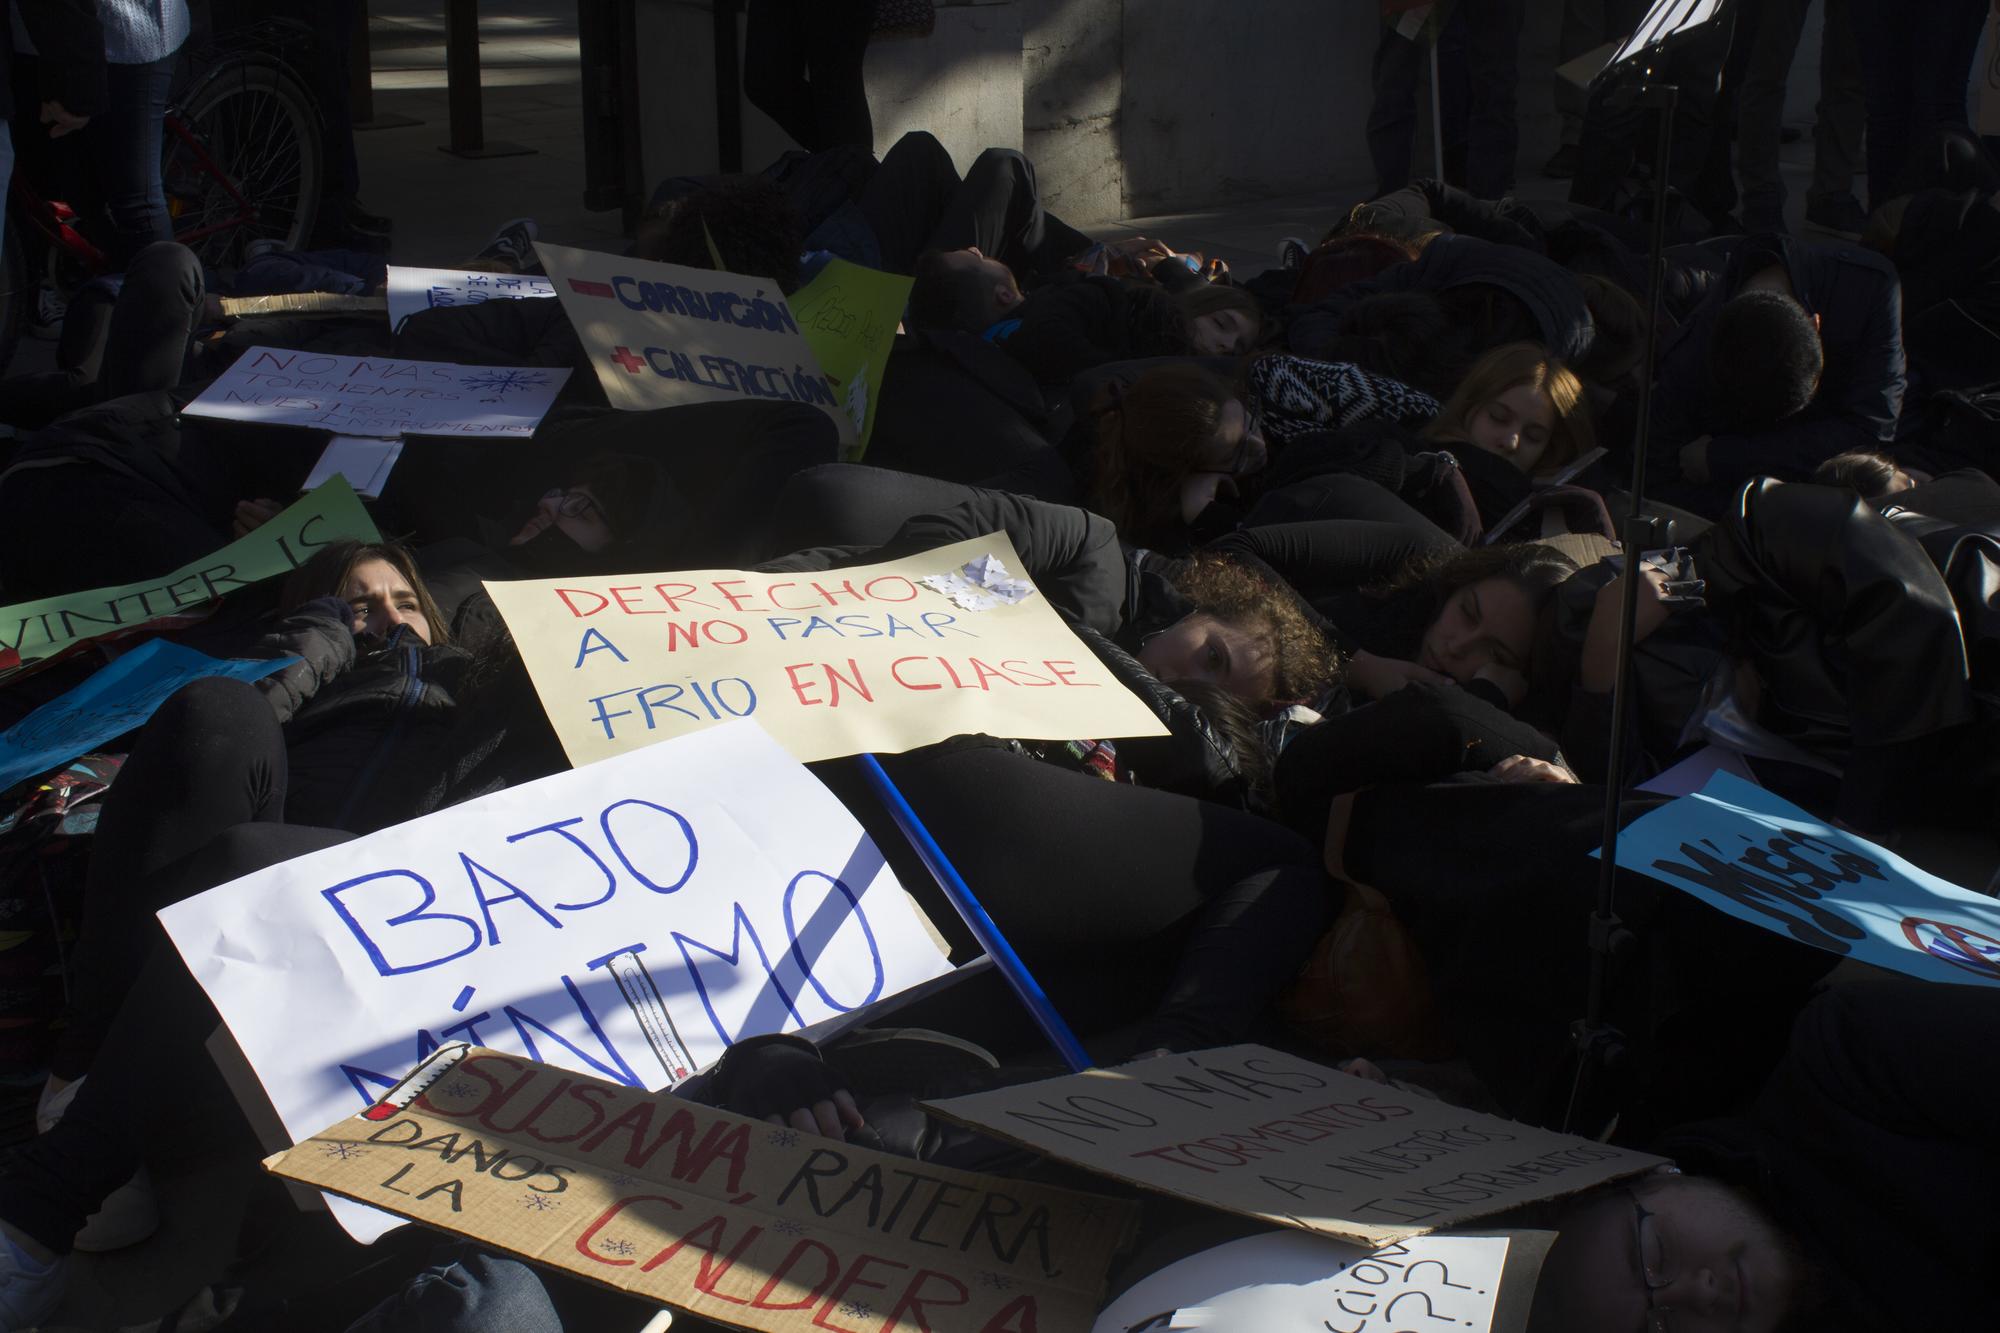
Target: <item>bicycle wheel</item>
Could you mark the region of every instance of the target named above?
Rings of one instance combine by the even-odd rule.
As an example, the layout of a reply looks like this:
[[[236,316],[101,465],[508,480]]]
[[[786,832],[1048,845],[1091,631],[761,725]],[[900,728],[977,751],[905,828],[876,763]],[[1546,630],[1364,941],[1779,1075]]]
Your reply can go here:
[[[254,53],[227,55],[201,79],[179,108],[169,109],[163,152],[163,180],[177,239],[194,250],[209,267],[218,269],[240,265],[250,242],[269,238],[285,249],[301,249],[312,232],[323,182],[323,151],[319,118],[310,94],[290,70],[270,57]]]

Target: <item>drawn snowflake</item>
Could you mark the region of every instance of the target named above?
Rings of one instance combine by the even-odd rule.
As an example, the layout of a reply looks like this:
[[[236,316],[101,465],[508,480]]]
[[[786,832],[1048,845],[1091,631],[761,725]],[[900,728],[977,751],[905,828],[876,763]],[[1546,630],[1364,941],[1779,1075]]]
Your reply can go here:
[[[868,1303],[861,1301],[849,1301],[843,1303],[841,1307],[841,1313],[850,1318],[866,1318],[872,1314],[872,1308]]]
[[[631,1255],[636,1252],[636,1246],[631,1242],[621,1239],[605,1239],[600,1244],[600,1248],[608,1253],[622,1257]]]
[[[780,1219],[772,1223],[771,1228],[776,1233],[788,1236],[796,1236],[804,1234],[807,1229],[803,1224],[791,1219]]]
[[[522,1205],[525,1209],[536,1211],[545,1211],[552,1210],[560,1206],[560,1201],[536,1193],[523,1196]]]
[[[354,1159],[366,1154],[365,1150],[357,1145],[348,1143],[328,1143],[322,1146],[323,1155],[344,1161]]]
[[[525,392],[542,387],[548,382],[545,371],[536,370],[496,368],[475,374],[461,377],[461,385],[466,391],[492,394],[497,399],[512,391]]]
[[[780,1147],[791,1147],[797,1144],[799,1137],[798,1132],[787,1128],[778,1128],[768,1131],[766,1140],[770,1145]]]
[[[996,1291],[1004,1291],[1011,1290],[1015,1284],[1014,1279],[1007,1275],[989,1271],[982,1271],[978,1276],[977,1281],[979,1286]]]

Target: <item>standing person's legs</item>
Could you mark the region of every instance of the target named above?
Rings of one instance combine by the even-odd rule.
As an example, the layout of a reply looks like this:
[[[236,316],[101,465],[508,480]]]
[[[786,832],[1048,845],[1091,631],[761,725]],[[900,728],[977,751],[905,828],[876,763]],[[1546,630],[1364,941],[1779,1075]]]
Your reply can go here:
[[[800,6],[804,13],[810,91],[817,141],[804,144],[812,151],[821,151],[848,143],[872,153],[875,139],[864,79],[865,53],[872,31],[876,0],[812,0]]]
[[[1781,123],[1788,78],[1811,0],[1764,0],[1739,17],[1738,42],[1747,42],[1750,50],[1739,95],[1736,167],[1741,186],[1742,216],[1746,232],[1782,231],[1785,190],[1779,169]]]
[[[1914,55],[1913,87],[1917,97],[1912,128],[1912,149],[1920,149],[1939,125],[1971,130],[1968,102],[1970,74],[1988,7],[1987,0],[1938,0],[1935,4],[1922,7]]]
[[[161,176],[162,121],[176,57],[170,55],[156,62],[107,65],[106,108],[88,127],[86,144],[112,217],[115,236],[112,258],[121,268],[148,244],[173,238]]]
[[[1854,202],[1854,178],[1861,161],[1862,139],[1866,116],[1866,97],[1861,74],[1861,65],[1848,0],[1825,0],[1820,67],[1821,92],[1816,111],[1813,204],[1833,204],[1844,198]]]
[[[86,878],[82,923],[74,956],[70,1020],[51,1063],[56,1077],[80,1077],[88,1068],[153,940],[152,914],[180,896],[183,886],[168,871],[233,826],[282,821],[288,773],[283,735],[272,710],[251,684],[213,677],[192,682],[169,698],[140,732],[125,765],[105,801]]]
[[[878,240],[884,271],[909,274],[920,254],[929,247],[956,249],[975,242],[938,235],[938,228],[962,180],[949,153],[929,131],[916,130],[905,134],[893,144],[856,198],[856,204]]]
[[[1375,196],[1388,194],[1408,184],[1411,179],[1413,140],[1417,123],[1416,104],[1420,65],[1427,55],[1422,44],[1402,38],[1391,26],[1382,25],[1371,68],[1373,96],[1366,127],[1369,152],[1376,176]]]
[[[980,154],[951,198],[931,238],[931,248],[959,248],[973,244],[989,257],[998,258],[1022,277],[1051,270],[1090,245],[1089,238],[1046,212],[1042,206],[1033,164],[1020,151],[990,147]]]
[[[1565,0],[1558,40],[1557,65],[1563,65],[1595,49],[1613,36],[1606,29],[1605,0]],[[1557,73],[1554,80],[1554,104],[1561,122],[1560,147],[1573,151],[1581,139],[1587,96],[1583,87]]]
[[[1859,57],[1866,102],[1866,166],[1868,182],[1867,208],[1872,211],[1895,196],[1911,147],[1913,106],[1915,99],[1915,16],[1910,7],[1890,0],[1851,0],[1849,12]]]
[[[1464,7],[1467,25],[1466,42],[1470,79],[1470,113],[1468,137],[1467,188],[1480,199],[1497,199],[1509,194],[1515,183],[1519,143],[1517,109],[1519,76],[1518,49],[1526,0],[1484,0]]]
[[[812,90],[806,81],[807,41],[800,0],[749,0],[742,75],[744,94],[751,103],[772,118],[787,135],[810,151],[815,147],[815,116]]]

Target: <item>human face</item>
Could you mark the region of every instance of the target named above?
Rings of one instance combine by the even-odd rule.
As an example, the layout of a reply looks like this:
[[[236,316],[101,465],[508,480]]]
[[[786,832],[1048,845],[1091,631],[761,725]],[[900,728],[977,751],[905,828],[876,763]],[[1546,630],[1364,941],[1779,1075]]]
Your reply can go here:
[[[1245,476],[1262,470],[1268,460],[1268,448],[1257,423],[1240,401],[1232,400],[1224,405],[1218,417],[1218,429],[1204,454],[1202,472],[1213,472],[1231,476]]]
[[[1462,683],[1473,680],[1483,668],[1498,666],[1512,672],[1525,672],[1531,655],[1537,613],[1526,592],[1505,577],[1490,577],[1465,586],[1450,597],[1423,636],[1417,660],[1424,668],[1441,672]]]
[[[511,546],[522,546],[553,526],[568,536],[585,552],[598,552],[611,544],[616,534],[588,486],[554,488],[545,493],[538,502],[536,510],[510,541]]]
[[[1203,680],[1256,705],[1267,702],[1274,697],[1276,657],[1267,635],[1226,621],[1204,612],[1193,613],[1147,640],[1138,654],[1140,662],[1160,680]]]
[[[1475,410],[1465,425],[1469,441],[1474,447],[1506,459],[1523,473],[1534,473],[1547,447],[1554,420],[1553,406],[1546,394],[1533,383],[1523,383],[1512,387]]]
[[[1222,309],[1203,314],[1191,321],[1191,342],[1195,354],[1209,356],[1240,356],[1250,351],[1258,331],[1257,322],[1245,312],[1233,309]]]
[[[353,609],[353,633],[386,639],[397,626],[406,626],[425,644],[431,643],[431,631],[416,594],[409,582],[395,566],[385,559],[373,558],[358,563],[350,570],[340,593]]]
[[[986,322],[990,324],[1003,318],[1025,298],[1012,272],[1005,263],[984,255],[975,245],[945,254],[944,259],[947,267],[955,272],[974,271],[981,275],[989,292],[989,302]]]
[[[1808,1272],[1795,1243],[1745,1195],[1717,1181],[1669,1175],[1598,1191],[1565,1213],[1554,1269],[1545,1275],[1551,1324],[1592,1333],[1775,1333],[1796,1311]],[[1543,1327],[1543,1294],[1537,1291],[1536,1328]]]

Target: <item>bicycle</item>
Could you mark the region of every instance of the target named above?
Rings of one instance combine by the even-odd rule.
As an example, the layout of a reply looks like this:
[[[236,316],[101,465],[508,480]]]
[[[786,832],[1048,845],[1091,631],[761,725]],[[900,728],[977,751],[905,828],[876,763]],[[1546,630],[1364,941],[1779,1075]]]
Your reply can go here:
[[[316,220],[324,169],[320,113],[309,87],[285,57],[302,48],[310,59],[311,36],[302,23],[270,18],[216,39],[189,57],[192,75],[184,91],[169,103],[163,123],[162,178],[175,240],[192,248],[208,268],[221,270],[242,264],[253,241],[270,240],[283,249],[303,248]],[[84,233],[83,220],[69,204],[44,197],[17,169],[10,186],[4,242],[0,242],[0,372],[12,361],[28,311],[45,275],[66,293],[110,269],[110,258]]]

